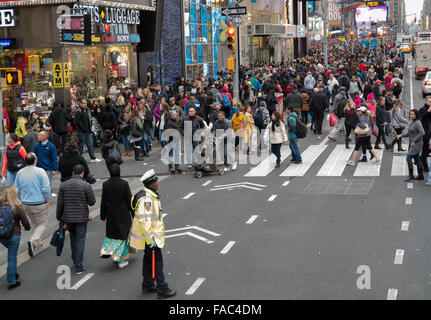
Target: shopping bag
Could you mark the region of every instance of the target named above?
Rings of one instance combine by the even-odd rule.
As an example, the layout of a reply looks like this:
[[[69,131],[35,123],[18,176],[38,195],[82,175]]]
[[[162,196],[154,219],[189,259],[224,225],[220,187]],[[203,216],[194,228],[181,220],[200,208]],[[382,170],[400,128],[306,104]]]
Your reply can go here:
[[[62,224],[60,224],[59,229],[55,231],[51,239],[50,244],[56,247],[56,250],[57,256],[61,256],[62,251],[63,249],[65,236],[65,232]]]
[[[257,135],[256,133],[252,133],[251,137],[250,138],[250,151],[252,152],[256,152],[257,148]]]
[[[331,113],[329,117],[329,123],[330,127],[334,127],[337,121],[337,118],[335,114]]]

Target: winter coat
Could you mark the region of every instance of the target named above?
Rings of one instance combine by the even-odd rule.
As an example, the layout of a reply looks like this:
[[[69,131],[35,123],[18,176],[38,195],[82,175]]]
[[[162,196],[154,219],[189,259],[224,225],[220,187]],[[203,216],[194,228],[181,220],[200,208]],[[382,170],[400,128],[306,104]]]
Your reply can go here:
[[[272,129],[272,122],[268,125],[267,129],[269,129],[265,132],[268,132],[270,136],[270,140],[271,144],[280,144],[288,141],[285,125],[283,121],[280,121],[280,122],[279,126],[274,125],[274,132]]]
[[[127,240],[132,223],[132,218],[134,215],[131,205],[132,194],[128,182],[118,177],[112,177],[103,183],[100,210],[100,220],[106,220],[106,237],[112,239]]]
[[[75,113],[75,125],[76,129],[78,132],[89,133],[91,132],[91,114],[88,108],[84,111],[80,106]]]
[[[89,170],[88,165],[84,158],[76,151],[77,152],[75,152],[71,154],[62,154],[58,162],[58,170],[61,174],[61,182],[63,182],[71,178],[72,177],[73,169],[77,164],[82,164],[85,170],[84,173],[84,177],[88,175],[89,174]]]
[[[401,107],[402,108],[398,108],[395,113],[392,114],[392,124],[394,128],[397,128],[406,127],[408,121],[405,112],[405,110]]]
[[[57,171],[58,169],[58,164],[57,162],[58,158],[57,154],[56,149],[53,143],[48,140],[44,145],[40,142],[39,142],[35,145],[34,152],[36,154],[37,158],[37,167],[41,168],[47,171]]]
[[[53,129],[53,130],[56,134],[60,134],[67,133],[67,120],[71,120],[66,113],[66,111],[58,106],[57,106],[52,109],[49,119],[49,121]]]
[[[27,133],[23,139],[22,142],[22,144],[27,152],[27,153],[31,152],[35,152],[34,151],[35,146],[38,141],[38,136],[36,132],[32,130],[28,132]]]
[[[16,135],[20,138],[23,139],[27,133],[26,129],[25,128],[25,124],[26,124],[28,120],[26,118],[22,117],[18,117],[17,126],[15,130]]]
[[[109,168],[110,164],[117,163],[119,166],[122,162],[123,163],[121,155],[121,152],[118,141],[112,140],[109,141],[103,144],[102,149],[102,157],[105,159],[107,168]],[[109,156],[109,150],[116,148],[120,156],[121,161],[119,162],[115,161],[111,158]]]
[[[110,110],[106,109],[103,111],[102,111],[98,119],[99,123],[103,130],[115,130],[117,127],[118,120],[114,112]]]
[[[421,153],[424,141],[423,142],[423,137],[425,134],[425,132],[421,121],[417,120],[412,122],[408,129],[408,131],[403,133],[401,137],[409,137],[409,144],[408,155],[418,155]],[[415,143],[414,147],[412,144],[413,140]]]

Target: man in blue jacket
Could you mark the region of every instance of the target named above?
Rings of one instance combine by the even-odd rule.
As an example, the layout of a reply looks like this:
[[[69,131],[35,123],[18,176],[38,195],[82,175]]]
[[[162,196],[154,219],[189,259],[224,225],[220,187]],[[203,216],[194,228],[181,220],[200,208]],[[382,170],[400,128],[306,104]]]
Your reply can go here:
[[[302,162],[301,154],[298,145],[298,139],[296,134],[297,120],[298,119],[297,115],[294,111],[293,113],[293,107],[285,109],[288,116],[287,125],[288,123],[288,134],[289,144],[291,151],[292,158],[291,161],[297,164],[301,164]]]
[[[56,148],[53,143],[48,140],[49,135],[47,131],[41,131],[38,135],[39,142],[35,145],[34,149],[34,153],[35,153],[38,159],[37,163],[37,167],[44,169],[49,179],[50,185],[51,187],[52,183],[52,178],[58,170],[58,159],[57,155]]]

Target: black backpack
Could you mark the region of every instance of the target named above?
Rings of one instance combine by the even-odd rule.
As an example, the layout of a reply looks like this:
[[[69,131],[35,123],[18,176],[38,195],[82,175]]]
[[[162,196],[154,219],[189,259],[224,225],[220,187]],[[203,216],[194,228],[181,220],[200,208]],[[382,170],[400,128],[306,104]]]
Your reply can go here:
[[[9,238],[13,234],[14,228],[14,222],[13,211],[12,207],[8,205],[4,206],[2,206],[4,205],[0,206],[0,238]]]
[[[298,117],[292,116],[293,117],[296,119],[296,135],[298,139],[301,139],[306,137],[307,133],[307,128],[306,126]]]
[[[255,126],[261,130],[262,129],[264,129],[263,109],[264,108],[258,108],[254,117],[254,122]]]
[[[347,103],[347,99],[343,96],[343,97],[338,103],[336,107],[335,114],[339,119],[345,117],[344,107],[345,107]]]

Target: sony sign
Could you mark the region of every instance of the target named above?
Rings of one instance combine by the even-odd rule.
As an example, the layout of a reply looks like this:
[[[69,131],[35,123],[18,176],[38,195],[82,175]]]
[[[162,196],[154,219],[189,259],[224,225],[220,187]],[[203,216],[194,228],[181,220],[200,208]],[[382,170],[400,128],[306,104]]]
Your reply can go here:
[[[0,27],[13,27],[15,26],[15,22],[13,18],[14,14],[14,10],[12,9],[0,9]]]

